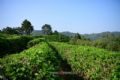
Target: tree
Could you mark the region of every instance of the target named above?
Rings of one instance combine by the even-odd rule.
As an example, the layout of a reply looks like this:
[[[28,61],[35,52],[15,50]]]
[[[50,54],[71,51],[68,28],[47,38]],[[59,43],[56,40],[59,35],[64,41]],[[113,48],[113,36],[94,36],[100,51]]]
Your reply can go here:
[[[12,28],[18,32],[18,34],[23,34],[23,29],[20,27],[19,27]]]
[[[42,28],[43,34],[48,35],[52,34],[52,30],[51,25],[47,24],[43,25]]]
[[[56,29],[54,32],[55,35],[58,35],[59,33]]]
[[[58,34],[59,40],[61,42],[68,42],[70,40],[69,36],[67,36],[62,34]]]
[[[81,35],[78,33],[76,33],[74,38],[77,39],[81,39]]]
[[[30,35],[30,33],[34,30],[32,25],[31,22],[26,19],[25,19],[22,24],[22,29],[25,34]]]
[[[3,28],[2,31],[3,33],[10,34],[19,34],[15,29],[10,27],[5,27],[7,28]]]
[[[81,39],[82,39],[81,35],[78,33],[76,33],[74,37],[71,37],[70,42],[72,44],[76,44],[80,38]]]

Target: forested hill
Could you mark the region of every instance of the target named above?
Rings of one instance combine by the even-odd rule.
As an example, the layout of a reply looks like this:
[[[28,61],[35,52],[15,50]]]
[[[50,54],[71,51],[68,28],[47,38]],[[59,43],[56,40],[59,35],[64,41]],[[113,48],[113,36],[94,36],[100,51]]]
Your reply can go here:
[[[98,33],[88,34],[84,34],[84,37],[88,38],[92,40],[93,40],[103,37],[110,36],[114,36],[118,37],[119,36],[120,38],[120,32],[101,32],[103,33]]]
[[[31,34],[34,36],[38,36],[43,34],[41,30],[34,30]]]
[[[82,35],[86,38],[93,40],[95,40],[99,38],[107,36],[112,36],[110,35],[115,36],[120,36],[120,32],[116,32],[118,31],[114,32],[103,32],[99,33],[85,34],[80,34]],[[75,33],[67,31],[62,32],[60,33],[63,34],[67,36],[71,37],[75,35]],[[33,34],[31,35],[38,36],[43,34],[41,30],[35,30],[31,33]]]
[[[95,40],[102,37],[110,36],[114,36],[118,37],[119,36],[120,38],[120,32],[100,32],[102,33],[98,33],[86,34],[80,34],[82,35],[86,38],[93,40]],[[65,31],[67,32],[62,32],[62,34],[69,36],[74,36],[76,34],[71,32]]]

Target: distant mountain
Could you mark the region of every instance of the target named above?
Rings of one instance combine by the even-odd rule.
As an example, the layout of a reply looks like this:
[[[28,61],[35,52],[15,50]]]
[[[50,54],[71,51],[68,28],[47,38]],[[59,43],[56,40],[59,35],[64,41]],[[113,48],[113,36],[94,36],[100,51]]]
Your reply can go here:
[[[115,36],[119,36],[120,38],[120,32],[100,32],[102,33],[98,33],[86,34],[80,34],[83,36],[88,39],[89,39],[93,40],[98,39],[105,36],[110,35]],[[68,31],[65,32],[61,32],[61,34],[63,34],[67,36],[71,36],[70,37],[75,35],[76,34]]]
[[[67,31],[63,31],[65,32],[60,32],[61,34],[71,37],[75,36],[76,33],[71,32]]]
[[[34,36],[38,36],[43,35],[42,31],[40,30],[34,30],[31,34]]]
[[[80,34],[86,38],[93,40],[98,39],[105,36],[110,35],[115,36],[119,36],[120,38],[120,32],[116,32],[118,31],[114,32],[103,32],[99,33],[85,34]],[[65,32],[60,32],[61,34],[71,37],[75,36],[76,33],[71,32],[67,31],[63,31]],[[43,35],[42,31],[40,30],[34,30],[32,33],[33,36],[36,36]]]
[[[92,40],[98,39],[106,36],[111,36],[120,37],[120,32],[100,32],[102,33],[98,33],[88,34],[83,34],[84,37]]]

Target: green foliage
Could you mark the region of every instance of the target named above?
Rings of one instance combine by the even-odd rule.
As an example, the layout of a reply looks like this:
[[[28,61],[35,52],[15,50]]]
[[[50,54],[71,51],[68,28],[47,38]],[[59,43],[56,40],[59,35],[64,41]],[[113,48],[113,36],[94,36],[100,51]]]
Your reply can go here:
[[[7,28],[3,28],[1,32],[1,33],[6,34],[13,34],[11,35],[15,34],[19,35],[23,34],[23,29],[20,27],[15,27],[13,28],[9,27],[5,27]]]
[[[103,37],[105,38],[101,38],[99,39],[94,41],[92,45],[96,47],[103,48],[113,51],[120,51],[120,37]]]
[[[74,39],[81,39],[81,35],[78,33],[76,33],[74,37]]]
[[[101,33],[96,33],[88,34],[84,34],[85,38],[87,38],[91,40],[95,40],[103,37],[113,36],[117,37],[120,36],[120,32],[103,32]]]
[[[52,34],[52,30],[51,25],[47,24],[46,24],[42,26],[42,30],[45,35],[49,35]]]
[[[95,40],[91,41],[92,40],[88,40],[86,39],[87,40],[83,39],[78,39],[70,38],[72,39],[68,42],[71,44],[73,44],[85,46],[92,46],[100,48],[102,48],[112,51],[120,51],[120,37],[109,36],[111,37],[106,37]]]
[[[2,74],[0,76],[2,76],[2,78],[6,78],[10,80],[58,80],[56,76],[51,75],[50,72],[54,72],[58,70],[59,68],[59,66],[57,66],[59,62],[55,56],[55,52],[48,46],[49,45],[45,43],[41,43],[41,44],[34,46],[33,47],[18,54],[15,54],[7,56],[4,58],[0,59],[0,69],[2,70]],[[60,77],[59,78],[60,80]]]
[[[13,38],[19,37],[19,35],[15,34],[10,35],[12,34],[8,34],[0,33],[0,38],[8,39]]]
[[[118,80],[120,75],[120,60],[119,62],[120,57],[120,53],[118,51],[117,53],[108,51],[106,50],[93,47],[84,46],[65,44],[67,43],[51,42],[49,46],[47,43],[41,42],[42,40],[41,38],[37,38],[33,40],[30,41],[32,42],[39,45],[36,45],[18,54],[15,54],[9,55],[1,59],[0,60],[0,70],[2,71],[0,75],[1,79],[5,78],[15,80],[21,80],[25,79],[34,80],[46,80],[46,79],[50,80],[54,79],[55,80],[61,80],[61,78],[57,76],[50,74],[50,72],[55,72],[60,70],[60,60],[57,56],[56,53],[57,51],[59,55],[60,54],[63,59],[63,60],[67,60],[68,64],[70,64],[73,72],[75,72],[79,74],[77,75],[84,77],[85,79],[96,80],[96,79],[101,80],[103,79],[108,80]],[[40,44],[39,42],[40,40]],[[51,46],[53,47],[50,47]]]
[[[50,41],[58,41],[59,39],[57,35],[45,35],[42,37],[46,39],[45,40],[49,42]]]
[[[56,29],[53,34],[58,35],[59,33]]]
[[[27,47],[29,48],[36,45],[37,44],[41,42],[44,42],[46,40],[43,38],[36,38],[32,40],[27,43]]]
[[[20,27],[14,27],[16,28],[12,28],[16,31],[17,31],[18,34],[23,34],[23,29]]]
[[[71,37],[69,43],[71,44],[84,45],[89,45],[90,40],[89,40],[83,36],[82,36],[78,33],[76,33],[75,36]]]
[[[7,28],[3,28],[2,31],[3,33],[10,34],[19,34],[15,29],[10,27],[5,27]]]
[[[68,61],[68,62],[71,66],[74,73],[75,72],[79,73],[79,75],[84,77],[85,79],[96,80],[96,79],[101,80],[119,80],[120,78],[120,69],[119,71],[120,67],[120,53],[110,52],[103,49],[100,49],[92,47],[85,46],[71,45],[63,43],[58,43],[53,42],[53,43],[50,44],[53,45],[59,53],[60,55],[61,53],[62,58]]]
[[[27,48],[26,45],[27,47],[27,42],[29,42],[32,38],[33,37],[25,36],[15,36],[13,37],[12,35],[11,37],[5,38],[1,37],[0,40],[0,57],[4,56],[4,55],[13,53],[22,51],[23,50]]]
[[[76,39],[78,40],[72,39],[68,42],[71,44],[78,45],[87,46],[91,46],[92,42],[93,41],[88,40]]]
[[[69,41],[69,37],[61,34],[57,34],[59,35],[45,35],[42,37],[46,39],[45,40],[49,42],[50,41],[63,42],[68,42]]]
[[[22,24],[22,30],[26,33],[24,34],[30,35],[30,33],[34,30],[32,25],[31,22],[26,19],[25,19]]]
[[[51,42],[55,41],[56,42],[69,42],[69,39],[71,39],[67,36],[60,34],[56,34],[58,35],[55,34],[53,35],[47,35],[35,36],[35,38],[44,38],[45,40],[46,41]]]
[[[62,42],[69,42],[70,38],[67,36],[60,34],[57,36],[59,37],[59,41]]]

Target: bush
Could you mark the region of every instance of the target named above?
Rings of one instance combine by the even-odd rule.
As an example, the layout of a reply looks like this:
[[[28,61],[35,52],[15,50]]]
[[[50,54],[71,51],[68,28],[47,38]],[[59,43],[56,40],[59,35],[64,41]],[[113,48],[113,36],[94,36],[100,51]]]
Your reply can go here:
[[[8,39],[0,38],[0,57],[1,57],[9,52],[10,48],[10,44]]]
[[[57,34],[59,35],[46,35],[42,36],[44,37],[46,41],[50,41],[63,42],[68,42],[69,41],[69,37],[61,34]]]
[[[112,37],[108,38],[103,38],[93,41],[92,46],[99,47],[97,48],[102,48],[113,51],[120,51],[120,37]]]
[[[19,52],[27,48],[27,42],[29,42],[32,38],[33,37],[25,36],[18,36],[18,37],[6,39],[4,38],[0,38],[0,57],[5,56],[3,55],[14,53]]]
[[[85,80],[98,80],[96,79],[101,80],[119,80],[120,78],[120,60],[119,62],[120,56],[120,52],[113,52],[102,49],[97,48],[93,47],[85,46],[71,45],[64,43],[52,42],[51,44],[58,52],[62,57],[64,60],[68,60],[66,61],[71,65],[72,71],[78,73],[80,76],[85,78]]]
[[[95,47],[102,48],[112,51],[120,51],[120,37],[106,37],[108,38],[104,37],[106,38],[102,38],[92,41],[88,40],[76,39],[72,38],[69,42],[71,44],[79,45],[86,46],[94,46]]]
[[[44,35],[38,36],[34,36],[34,38],[44,38],[46,41],[51,42],[55,41],[56,42],[69,42],[69,39],[71,39],[67,36],[60,34],[54,34],[52,35]]]
[[[54,79],[58,77],[52,76],[50,72],[53,72],[58,71],[59,67],[60,66],[56,66],[59,64],[59,61],[58,61],[54,51],[48,46],[49,45],[45,43],[41,43],[40,45],[33,46],[33,47],[26,50],[18,54],[13,54],[5,57],[1,59],[0,60],[0,70],[2,70],[0,75],[0,79],[2,80],[6,79],[4,80],[57,80],[59,79]],[[60,77],[59,80],[61,80]]]
[[[90,46],[92,43],[92,41],[88,40],[76,39],[72,39],[68,42],[71,44],[73,44],[85,46]]]
[[[41,42],[45,41],[45,39],[43,38],[36,38],[32,40],[27,43],[27,47],[29,48]]]

